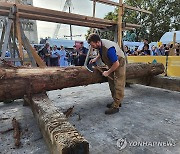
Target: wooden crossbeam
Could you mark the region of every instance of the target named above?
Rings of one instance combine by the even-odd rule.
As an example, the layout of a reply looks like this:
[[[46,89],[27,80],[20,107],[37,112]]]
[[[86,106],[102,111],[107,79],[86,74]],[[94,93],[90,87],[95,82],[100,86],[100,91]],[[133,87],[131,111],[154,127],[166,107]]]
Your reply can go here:
[[[110,25],[102,24],[91,22],[93,23],[86,21],[82,22],[82,21],[75,20],[71,20],[64,18],[48,17],[44,15],[35,14],[23,13],[20,12],[19,15],[20,13],[20,17],[26,19],[39,20],[58,23],[68,24],[81,26],[90,27],[98,28],[102,29],[108,27],[112,26]]]
[[[148,10],[138,8],[124,4],[123,5],[124,8],[137,11],[149,14],[153,14],[152,13],[151,11],[146,11]]]
[[[119,4],[119,3],[107,0],[92,0],[90,1],[95,1],[103,4],[107,4],[113,6],[123,6]]]
[[[125,26],[134,28],[138,28],[143,27],[141,25],[129,23],[125,23]]]
[[[25,18],[35,20],[40,20],[54,22],[58,21],[56,22],[67,24],[72,24],[80,26],[90,27],[99,28],[106,28],[114,25],[118,23],[115,22],[110,20],[104,19],[95,18],[93,17],[76,14],[59,11],[52,10],[48,9],[40,8],[31,6],[21,5],[16,5],[18,9],[20,19],[21,18]],[[0,3],[0,15],[4,16],[8,16],[8,7],[9,7],[13,5],[8,5],[6,6],[5,3]],[[4,5],[5,7],[3,7]]]
[[[141,12],[149,14],[153,14],[152,13],[151,11],[146,11],[148,10],[137,8],[132,6],[126,5],[128,4],[123,4],[111,1],[107,0],[92,0],[90,1],[95,1],[100,3],[109,5],[114,6],[122,7],[122,6],[127,9],[131,9],[132,10]]]

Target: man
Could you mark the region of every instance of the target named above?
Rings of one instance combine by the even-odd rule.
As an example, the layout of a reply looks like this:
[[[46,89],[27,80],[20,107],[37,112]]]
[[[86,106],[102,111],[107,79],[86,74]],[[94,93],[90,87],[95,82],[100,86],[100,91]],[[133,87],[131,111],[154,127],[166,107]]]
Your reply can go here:
[[[125,56],[123,52],[118,45],[114,42],[108,40],[102,39],[96,34],[91,34],[88,39],[88,43],[92,46],[91,47],[99,50],[98,56],[90,61],[90,63],[96,62],[97,60],[101,58],[104,63],[108,66],[108,70],[103,72],[102,75],[106,77],[109,76],[110,76],[114,79],[112,80],[108,79],[108,81],[112,97],[113,97],[113,103],[107,104],[107,106],[109,109],[105,111],[105,114],[113,114],[119,112],[119,107],[121,107],[121,101],[122,101],[124,96],[125,78],[126,65],[125,62]]]
[[[148,44],[148,39],[144,39],[143,43],[144,41],[144,43],[139,46],[137,50],[138,54],[139,52],[140,54],[143,49],[144,45]],[[151,50],[150,46],[149,45],[149,50]]]
[[[58,66],[58,61],[59,57],[57,47],[58,46],[54,45],[52,50],[50,58],[50,62],[51,66]]]
[[[45,61],[47,66],[50,66],[50,53],[49,52],[50,48],[49,50],[50,46],[49,43],[46,43],[43,49],[38,52],[38,55]]]
[[[85,61],[88,50],[88,49],[84,47],[83,42],[80,43],[79,54],[79,66],[83,66]]]

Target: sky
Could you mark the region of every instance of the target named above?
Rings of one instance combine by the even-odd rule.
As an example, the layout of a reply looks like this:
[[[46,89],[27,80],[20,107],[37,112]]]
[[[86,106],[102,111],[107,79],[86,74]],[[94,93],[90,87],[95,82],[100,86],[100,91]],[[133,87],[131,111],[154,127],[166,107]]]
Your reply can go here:
[[[89,0],[72,0],[72,11],[70,12],[74,13],[88,16],[92,16],[93,8],[93,2]],[[41,21],[37,21],[38,38],[43,38],[48,37],[48,36],[52,38],[57,25],[56,23],[53,23]],[[62,11],[64,6],[65,0],[33,0],[33,5],[37,7],[40,7],[49,9],[58,10]],[[95,17],[102,18],[109,12],[114,11],[115,7],[106,5],[104,4],[97,3],[96,8],[96,13]],[[72,35],[83,35],[80,37],[73,37],[74,40],[84,40],[85,38],[85,34],[88,32],[86,31],[90,28],[77,26],[72,26]],[[58,33],[60,38],[64,38],[64,35],[70,35],[70,27],[69,25],[61,24],[59,33]],[[117,2],[120,0],[111,0]]]

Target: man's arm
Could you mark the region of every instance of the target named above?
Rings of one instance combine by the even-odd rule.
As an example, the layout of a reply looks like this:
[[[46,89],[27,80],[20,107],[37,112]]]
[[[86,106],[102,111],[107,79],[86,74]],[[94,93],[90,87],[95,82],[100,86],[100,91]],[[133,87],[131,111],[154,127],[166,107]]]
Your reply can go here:
[[[107,77],[108,76],[113,72],[119,67],[119,61],[117,60],[118,61],[114,62],[110,69],[107,71],[105,71],[101,74],[103,74],[103,76]]]

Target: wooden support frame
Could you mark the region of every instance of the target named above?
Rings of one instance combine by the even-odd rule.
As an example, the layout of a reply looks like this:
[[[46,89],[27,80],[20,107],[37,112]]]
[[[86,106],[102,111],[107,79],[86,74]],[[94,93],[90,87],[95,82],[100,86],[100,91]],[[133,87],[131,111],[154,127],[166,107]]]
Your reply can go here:
[[[0,51],[2,51],[2,46],[4,41],[5,31],[5,24],[3,24],[3,27],[1,35],[0,46]]]
[[[23,51],[22,48],[22,42],[21,35],[20,24],[19,15],[20,14],[16,13],[16,36],[18,40],[19,44],[19,56],[22,61],[23,61],[24,57]]]
[[[4,38],[5,36],[4,41],[2,48],[2,50],[1,59],[5,59],[5,55],[6,53],[9,40],[11,28],[13,21],[12,19],[8,19],[8,21],[5,30],[6,28],[5,33],[5,34]]]

